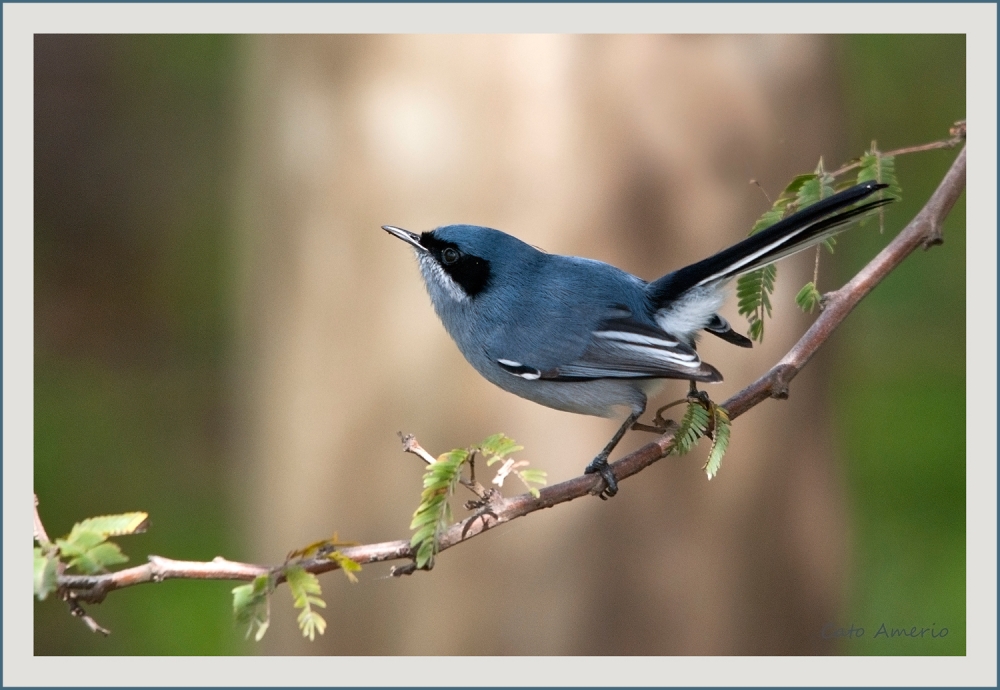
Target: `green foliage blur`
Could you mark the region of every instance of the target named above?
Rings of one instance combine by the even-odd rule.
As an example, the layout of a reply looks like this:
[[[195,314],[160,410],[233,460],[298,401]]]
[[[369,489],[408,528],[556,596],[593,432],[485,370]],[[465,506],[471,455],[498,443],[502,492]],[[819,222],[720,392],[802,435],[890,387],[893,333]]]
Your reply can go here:
[[[34,479],[43,521],[52,539],[66,534],[76,521],[92,516],[143,509],[151,515],[149,531],[120,542],[132,566],[152,554],[205,561],[221,554],[238,558],[226,495],[226,355],[231,346],[231,290],[229,185],[233,170],[237,39],[220,36],[36,36],[35,40],[35,318]],[[251,648],[233,628],[230,582],[168,582],[120,591],[87,611],[113,633],[107,638],[92,633],[53,598],[35,603],[34,654],[232,654]]]
[[[848,607],[837,627],[864,627],[865,636],[842,640],[842,653],[890,655],[966,654],[966,425],[966,273],[965,198],[963,194],[944,225],[944,245],[925,252],[919,250],[870,294],[841,327],[833,342],[832,403],[838,448],[847,465],[853,556]],[[849,151],[862,152],[874,138],[882,151],[948,138],[949,124],[966,117],[965,37],[961,35],[846,36],[843,45],[843,87],[850,128]],[[864,265],[925,203],[956,156],[957,149],[898,156],[895,169],[903,190],[902,201],[887,211],[885,236],[879,235],[876,223],[870,223],[838,245],[837,283],[828,282],[825,289],[836,287]],[[948,628],[947,636],[934,638],[874,637],[884,622],[886,628]]]
[[[151,514],[149,531],[120,543],[135,565],[151,554],[202,561],[221,555],[239,560],[241,544],[227,483],[235,472],[227,402],[233,334],[232,195],[239,116],[240,38],[221,36],[39,36],[35,37],[35,315],[34,479],[42,517],[53,539],[89,516],[142,510]],[[836,627],[865,627],[865,637],[839,641],[838,654],[965,654],[965,204],[960,200],[944,227],[945,245],[912,257],[853,312],[831,343],[832,406],[838,455],[847,462],[853,557],[848,605]],[[965,117],[965,36],[844,36],[840,59],[850,155],[861,155],[875,138],[882,150],[945,138],[951,122]],[[34,646],[35,655],[248,654],[256,649],[233,620],[231,582],[171,581],[122,590],[88,611],[113,635],[95,636],[53,599],[35,603]],[[836,268],[820,274],[820,292],[834,288],[868,261],[924,203],[955,156],[955,150],[900,156],[895,163],[904,198],[888,212],[885,236],[872,222],[837,245]],[[889,627],[948,627],[948,637],[918,640],[874,638],[881,623]]]

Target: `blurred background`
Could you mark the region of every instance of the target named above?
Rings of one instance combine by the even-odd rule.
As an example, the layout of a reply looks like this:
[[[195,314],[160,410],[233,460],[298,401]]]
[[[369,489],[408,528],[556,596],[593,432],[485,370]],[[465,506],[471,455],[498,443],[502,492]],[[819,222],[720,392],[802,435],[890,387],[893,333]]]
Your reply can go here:
[[[147,556],[280,563],[289,551],[334,534],[364,543],[404,538],[421,489],[422,463],[402,451],[396,431],[411,432],[435,455],[503,430],[526,447],[520,455],[557,482],[576,476],[610,436],[617,422],[552,411],[493,388],[466,364],[432,311],[410,250],[378,229],[388,223],[419,231],[458,221],[498,227],[551,252],[589,256],[652,279],[739,240],[769,203],[752,179],[773,199],[795,175],[858,157],[875,139],[882,150],[947,138],[949,125],[965,116],[965,36],[105,36],[39,35],[35,37],[34,474],[42,519],[55,537],[84,517],[136,509],[151,513],[149,533],[119,540],[134,564]],[[35,602],[35,654],[476,654],[965,654],[965,211],[964,194],[946,222],[944,246],[912,256],[856,310],[793,384],[789,401],[768,401],[737,421],[722,471],[710,484],[700,469],[707,449],[659,463],[624,483],[618,498],[581,500],[527,517],[442,554],[433,572],[389,580],[387,566],[366,566],[355,586],[337,572],[321,576],[329,628],[313,644],[301,637],[286,587],[276,592],[271,626],[262,644],[246,640],[231,618],[231,583],[174,581],[116,592],[88,611],[113,634],[96,637],[57,601]],[[782,262],[764,344],[747,351],[707,338],[701,352],[727,376],[708,391],[720,402],[767,370],[810,325],[792,300],[814,269],[812,253]],[[957,152],[935,151],[896,159],[904,200],[887,211],[885,235],[872,223],[843,237],[821,266],[820,291],[837,288],[884,246],[926,201]],[[874,635],[881,626],[948,628],[947,637],[888,640]],[[864,637],[827,639],[831,630],[864,627]],[[678,382],[650,404],[663,404],[685,393]],[[634,432],[619,447],[622,454],[649,440]],[[722,312],[745,332],[733,298]]]

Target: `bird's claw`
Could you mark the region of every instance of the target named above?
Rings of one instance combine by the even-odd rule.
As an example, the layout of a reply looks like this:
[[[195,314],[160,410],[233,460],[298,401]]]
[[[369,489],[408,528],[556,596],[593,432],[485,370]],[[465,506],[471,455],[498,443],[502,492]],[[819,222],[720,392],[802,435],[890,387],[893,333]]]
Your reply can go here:
[[[597,495],[604,501],[617,494],[618,490],[617,480],[612,469],[609,464],[606,457],[598,456],[585,468],[585,474],[599,473],[604,482],[604,486]]]
[[[694,389],[692,389],[687,396],[687,402],[692,403],[699,404],[707,408],[712,404],[710,398],[709,394],[705,391]]]

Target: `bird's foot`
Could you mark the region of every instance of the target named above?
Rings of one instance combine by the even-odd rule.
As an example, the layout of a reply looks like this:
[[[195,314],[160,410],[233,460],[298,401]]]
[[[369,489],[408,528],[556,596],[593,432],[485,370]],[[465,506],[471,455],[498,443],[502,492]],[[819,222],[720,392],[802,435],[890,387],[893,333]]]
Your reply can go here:
[[[604,501],[618,493],[618,488],[617,480],[612,469],[608,463],[606,455],[602,454],[596,457],[585,469],[585,474],[599,473],[604,481],[604,486],[597,495]]]
[[[707,409],[710,409],[711,401],[707,392],[698,390],[696,381],[690,381],[690,388],[686,400],[690,403],[700,404]]]
[[[700,391],[696,389],[692,389],[685,400],[690,403],[699,404],[707,408],[713,405],[709,395],[706,391]]]

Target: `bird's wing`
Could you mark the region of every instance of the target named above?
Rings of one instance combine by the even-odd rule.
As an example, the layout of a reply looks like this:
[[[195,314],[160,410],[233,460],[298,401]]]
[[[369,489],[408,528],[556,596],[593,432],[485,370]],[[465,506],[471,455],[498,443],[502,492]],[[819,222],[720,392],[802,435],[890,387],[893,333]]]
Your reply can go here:
[[[638,322],[628,316],[604,320],[591,333],[589,342],[581,355],[572,361],[549,368],[541,368],[532,363],[500,358],[495,361],[508,373],[530,380],[580,381],[607,378],[637,379],[642,378],[670,378],[709,382],[722,381],[722,376],[714,367],[701,361],[694,348],[670,336],[658,328]]]

